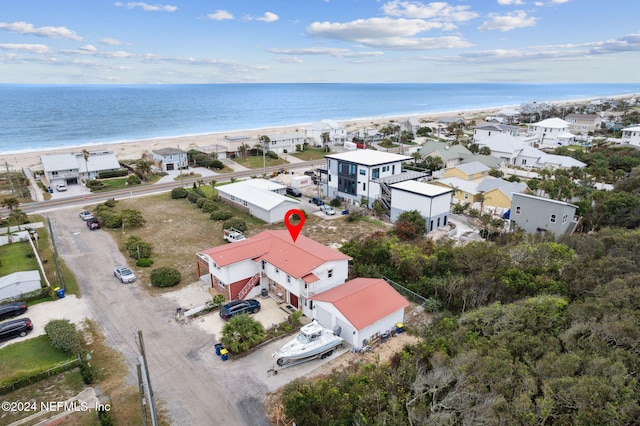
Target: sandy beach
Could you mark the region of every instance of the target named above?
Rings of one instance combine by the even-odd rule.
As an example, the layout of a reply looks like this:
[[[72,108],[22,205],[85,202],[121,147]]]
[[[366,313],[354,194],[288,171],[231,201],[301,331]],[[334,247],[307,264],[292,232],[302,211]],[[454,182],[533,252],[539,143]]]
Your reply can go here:
[[[225,145],[224,141],[226,137],[268,135],[294,132],[303,130],[306,125],[293,125],[291,126],[266,128],[220,133],[139,140],[116,143],[98,144],[86,146],[76,146],[57,149],[39,150],[30,152],[10,153],[0,153],[0,164],[7,164],[9,169],[18,170],[25,168],[33,168],[38,169],[41,165],[40,157],[44,155],[80,152],[84,149],[91,151],[113,151],[119,160],[131,160],[141,158],[143,152],[172,147],[188,150],[213,145]],[[490,110],[455,111],[432,114],[424,114],[396,117],[384,117],[362,120],[335,121],[346,126],[348,131],[386,125],[413,117],[429,126],[435,125],[440,117],[459,116],[466,120],[471,119],[481,119],[489,115],[495,114],[500,109]]]
[[[163,148],[174,147],[186,150],[215,145],[223,145],[226,137],[246,136],[255,137],[259,135],[264,135],[302,131],[306,125],[291,125],[293,126],[267,128],[201,135],[181,136],[165,138],[147,139],[123,142],[70,147],[55,149],[15,153],[0,153],[0,165],[6,164],[10,170],[19,170],[26,168],[33,168],[37,170],[42,167],[40,157],[47,154],[58,154],[74,152],[81,152],[83,148],[92,151],[113,151],[119,160],[132,160],[141,158],[143,153]],[[460,111],[453,111],[395,117],[381,117],[372,119],[336,121],[346,127],[348,131],[385,125],[405,120],[410,117],[415,118],[426,126],[434,127],[440,118],[458,116],[466,120],[473,120],[482,121],[485,117],[496,114],[503,108]],[[553,102],[558,107],[589,103],[592,99],[582,99],[578,100]],[[629,95],[610,96],[609,99],[618,99],[631,98],[630,94]]]

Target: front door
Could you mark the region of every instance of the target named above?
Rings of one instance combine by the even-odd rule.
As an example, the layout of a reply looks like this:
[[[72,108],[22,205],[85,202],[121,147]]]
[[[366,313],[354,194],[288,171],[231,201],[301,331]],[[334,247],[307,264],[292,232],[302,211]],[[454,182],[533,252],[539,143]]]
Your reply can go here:
[[[290,293],[289,297],[290,301],[290,304],[297,309],[299,309],[299,305],[298,297],[295,295],[294,294]]]

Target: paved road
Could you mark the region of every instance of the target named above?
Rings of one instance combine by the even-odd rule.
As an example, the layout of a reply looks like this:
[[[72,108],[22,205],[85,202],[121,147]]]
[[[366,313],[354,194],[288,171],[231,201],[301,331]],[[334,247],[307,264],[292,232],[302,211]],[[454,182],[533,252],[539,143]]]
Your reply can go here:
[[[151,380],[156,398],[166,407],[174,425],[269,425],[263,410],[262,400],[268,388],[249,371],[239,368],[231,368],[231,364],[223,362],[215,355],[213,337],[197,327],[186,327],[174,322],[175,306],[170,300],[160,297],[153,298],[140,288],[141,283],[123,285],[113,277],[113,267],[127,262],[106,230],[90,231],[78,217],[75,209],[60,209],[48,214],[51,220],[58,251],[78,280],[83,293],[83,299],[100,326],[110,345],[123,354],[129,369],[128,385],[137,386],[136,369],[138,350],[136,344],[137,330],[142,330],[148,357]]]

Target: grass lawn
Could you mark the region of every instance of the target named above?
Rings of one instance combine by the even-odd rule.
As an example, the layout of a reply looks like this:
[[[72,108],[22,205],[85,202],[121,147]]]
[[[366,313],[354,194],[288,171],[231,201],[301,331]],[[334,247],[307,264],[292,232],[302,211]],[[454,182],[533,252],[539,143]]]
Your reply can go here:
[[[0,384],[5,384],[16,378],[30,374],[40,372],[51,368],[61,363],[74,359],[75,357],[52,347],[47,336],[43,335],[17,343],[14,343],[0,349]]]
[[[233,161],[245,167],[252,169],[258,169],[263,168],[264,165],[262,156],[249,156],[247,157],[236,157]],[[275,160],[265,156],[266,166],[267,167],[289,164],[285,159],[279,158]]]
[[[29,242],[21,242],[17,241],[11,244],[0,246],[0,276],[4,276],[15,272],[39,269],[35,256],[29,257],[27,256],[32,255],[32,249]]]
[[[291,153],[291,155],[304,161],[309,161],[316,160],[324,158],[326,154],[330,154],[333,152],[325,152],[323,148],[306,148],[303,152],[299,152]]]

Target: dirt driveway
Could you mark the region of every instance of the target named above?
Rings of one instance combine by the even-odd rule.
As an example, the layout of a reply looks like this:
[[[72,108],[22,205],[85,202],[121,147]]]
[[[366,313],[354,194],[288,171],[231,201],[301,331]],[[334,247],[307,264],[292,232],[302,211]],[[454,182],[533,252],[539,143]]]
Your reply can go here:
[[[169,298],[151,296],[140,287],[143,283],[123,285],[113,277],[113,268],[127,262],[106,230],[90,231],[79,218],[75,209],[64,209],[49,213],[59,252],[76,277],[83,292],[82,298],[93,317],[100,325],[108,343],[123,354],[130,373],[127,383],[137,387],[136,370],[138,351],[136,344],[137,330],[142,330],[145,344],[154,394],[168,411],[172,424],[181,425],[269,425],[262,403],[263,397],[269,389],[247,370],[231,368],[231,363],[223,362],[214,354],[212,336],[198,327],[183,327],[174,320],[176,304]]]

